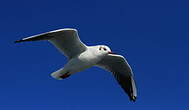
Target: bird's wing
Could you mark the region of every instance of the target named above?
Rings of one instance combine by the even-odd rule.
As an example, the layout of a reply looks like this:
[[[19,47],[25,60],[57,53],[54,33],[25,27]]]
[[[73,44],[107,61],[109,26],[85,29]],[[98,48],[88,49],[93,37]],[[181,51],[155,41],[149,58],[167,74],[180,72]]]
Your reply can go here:
[[[23,42],[27,41],[31,41],[46,40],[50,41],[56,48],[66,56],[69,58],[73,58],[75,56],[81,53],[87,49],[85,48],[87,48],[85,44],[81,42],[81,40],[79,38],[77,30],[75,29],[65,28],[67,29],[61,29],[48,32],[37,35],[32,36],[30,37],[24,38],[20,40],[15,41],[15,43]]]
[[[135,101],[137,96],[137,92],[135,82],[133,76],[133,74],[131,68],[124,57],[120,55],[110,54],[108,55],[101,60],[97,65],[98,66],[109,71],[113,73],[114,76],[118,82],[124,90],[128,95],[130,99],[130,100]]]

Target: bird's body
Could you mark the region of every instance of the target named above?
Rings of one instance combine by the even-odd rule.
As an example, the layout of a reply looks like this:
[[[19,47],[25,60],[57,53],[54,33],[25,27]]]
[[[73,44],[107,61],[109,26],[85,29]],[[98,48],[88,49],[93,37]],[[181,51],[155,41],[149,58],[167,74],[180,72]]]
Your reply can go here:
[[[135,83],[133,77],[132,71],[129,65],[124,57],[120,55],[114,54],[113,54],[108,46],[103,45],[91,46],[87,46],[81,42],[78,36],[77,30],[75,29],[61,29],[59,30],[51,31],[49,32],[33,36],[16,41],[15,40],[16,43],[20,42],[31,41],[43,40],[47,40],[53,44],[56,48],[66,56],[69,60],[64,66],[64,67],[52,73],[51,76],[56,79],[60,80],[68,77],[73,74],[94,66],[98,66],[99,67],[107,70],[113,73],[113,74],[118,81],[118,82],[124,90],[128,95],[130,99],[130,100],[135,101],[137,96]]]
[[[64,68],[62,68],[59,70],[51,74],[51,76],[55,78],[56,79],[62,80],[60,79],[63,79],[59,77],[64,74],[65,74],[65,73],[70,75],[74,73],[76,73],[91,67],[97,64],[101,59],[102,58],[94,54],[96,53],[95,48],[97,46],[88,46],[86,50],[87,51],[85,51],[78,55],[70,59],[67,63],[67,64],[64,65]]]

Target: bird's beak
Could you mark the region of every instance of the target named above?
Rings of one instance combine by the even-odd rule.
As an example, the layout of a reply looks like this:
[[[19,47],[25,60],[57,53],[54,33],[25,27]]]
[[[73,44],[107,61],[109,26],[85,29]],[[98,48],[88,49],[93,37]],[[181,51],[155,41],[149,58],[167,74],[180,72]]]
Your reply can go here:
[[[110,54],[117,54],[111,51],[107,53]]]

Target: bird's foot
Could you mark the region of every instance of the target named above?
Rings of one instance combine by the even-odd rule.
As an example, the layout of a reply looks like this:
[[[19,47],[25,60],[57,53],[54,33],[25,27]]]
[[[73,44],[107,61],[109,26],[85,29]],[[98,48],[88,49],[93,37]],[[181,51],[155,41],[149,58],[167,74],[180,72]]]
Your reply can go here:
[[[64,79],[70,76],[69,72],[68,72],[64,74],[60,76],[59,77],[63,79]]]

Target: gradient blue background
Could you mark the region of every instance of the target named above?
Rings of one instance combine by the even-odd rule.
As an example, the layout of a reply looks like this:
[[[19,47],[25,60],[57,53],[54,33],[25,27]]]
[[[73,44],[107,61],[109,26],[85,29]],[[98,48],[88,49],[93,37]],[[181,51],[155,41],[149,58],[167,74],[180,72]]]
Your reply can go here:
[[[88,0],[83,1],[79,0],[34,0],[30,1],[22,0],[0,0],[0,37],[1,35],[0,46],[1,51],[0,64],[1,69],[0,76],[0,109],[3,110],[140,110],[189,110],[189,85],[188,74],[189,58],[189,9],[187,0],[131,0],[98,0],[94,1]],[[61,54],[49,43],[44,41],[38,42],[31,42],[19,44],[14,44],[13,41],[29,36],[52,30],[69,27],[78,29],[81,40],[88,45],[107,44],[112,50],[125,56],[128,60],[133,69],[138,89],[138,100],[134,103],[129,101],[127,96],[119,86],[111,74],[98,68],[91,68],[77,74],[73,75],[69,78],[61,81],[57,81],[50,77],[50,73],[62,67],[66,63],[67,59]]]

